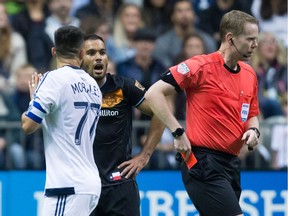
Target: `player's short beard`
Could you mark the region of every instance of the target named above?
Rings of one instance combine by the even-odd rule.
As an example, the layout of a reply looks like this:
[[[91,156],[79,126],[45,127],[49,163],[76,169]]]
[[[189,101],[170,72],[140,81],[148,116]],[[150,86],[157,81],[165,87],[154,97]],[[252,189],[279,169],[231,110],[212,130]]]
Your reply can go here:
[[[100,75],[101,74],[97,74],[94,76],[95,80],[101,80],[106,76],[107,70],[105,72]]]

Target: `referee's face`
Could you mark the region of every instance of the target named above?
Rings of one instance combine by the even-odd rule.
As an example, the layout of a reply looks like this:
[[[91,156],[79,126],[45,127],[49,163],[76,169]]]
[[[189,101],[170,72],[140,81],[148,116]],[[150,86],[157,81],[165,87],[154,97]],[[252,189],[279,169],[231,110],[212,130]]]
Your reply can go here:
[[[84,41],[83,51],[84,49],[84,56],[83,60],[82,67],[85,71],[89,73],[89,75],[93,77],[96,81],[100,81],[105,78],[105,77],[107,70],[108,61],[108,57],[106,53],[106,48],[104,42],[99,39],[92,39]]]

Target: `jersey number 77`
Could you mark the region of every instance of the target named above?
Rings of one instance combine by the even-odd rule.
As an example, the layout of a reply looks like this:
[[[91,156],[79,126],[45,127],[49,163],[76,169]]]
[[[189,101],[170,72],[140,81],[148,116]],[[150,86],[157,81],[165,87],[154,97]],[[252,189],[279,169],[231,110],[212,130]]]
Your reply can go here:
[[[85,102],[74,102],[74,107],[77,109],[83,109],[85,110],[83,116],[82,116],[78,125],[77,128],[75,135],[75,143],[76,145],[80,145],[81,143],[81,137],[85,123],[86,123],[88,115],[88,112],[92,110],[95,111],[96,115],[94,120],[91,126],[89,131],[90,137],[91,138],[96,129],[96,124],[99,117],[98,113],[99,113],[100,108],[100,104]]]

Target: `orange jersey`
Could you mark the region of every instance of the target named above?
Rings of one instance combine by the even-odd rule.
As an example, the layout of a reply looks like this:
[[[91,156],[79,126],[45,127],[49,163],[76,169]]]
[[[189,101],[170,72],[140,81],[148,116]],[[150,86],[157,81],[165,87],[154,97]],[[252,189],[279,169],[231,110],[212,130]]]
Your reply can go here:
[[[213,54],[196,56],[170,68],[171,73],[181,89],[186,91],[186,132],[192,146],[199,146],[221,151],[235,155],[239,154],[241,148],[243,144],[242,137],[247,119],[259,115],[259,110],[257,93],[258,89],[257,78],[255,73],[251,66],[243,62],[238,62],[239,71],[235,72],[231,71],[224,63],[222,56],[217,52],[211,53]]]

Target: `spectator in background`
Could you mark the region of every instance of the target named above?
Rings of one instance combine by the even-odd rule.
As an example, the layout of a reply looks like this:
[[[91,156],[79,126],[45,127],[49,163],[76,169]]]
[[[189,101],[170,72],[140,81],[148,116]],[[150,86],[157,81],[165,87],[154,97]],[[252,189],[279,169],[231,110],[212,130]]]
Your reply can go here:
[[[18,142],[24,146],[26,157],[26,169],[45,169],[45,161],[43,145],[43,138],[42,131],[38,131],[36,134],[24,135]],[[34,73],[37,71],[35,67],[30,64],[25,64],[16,71],[16,86],[13,95],[14,102],[18,111],[17,113],[19,114],[18,119],[20,119],[23,112],[27,110],[27,107],[30,101],[30,96],[28,82]]]
[[[137,80],[147,89],[155,82],[159,79],[161,73],[165,72],[165,67],[159,61],[155,59],[152,55],[155,45],[156,35],[149,29],[144,28],[137,30],[134,36],[134,40],[136,52],[135,56],[130,58],[125,61],[116,64],[116,69],[118,74],[127,77],[133,78]]]
[[[184,37],[181,50],[179,54],[175,57],[174,62],[174,64],[177,64],[183,61],[196,55],[207,53],[207,51],[205,43],[202,37],[197,33],[193,32],[193,33],[188,34]]]
[[[5,6],[7,13],[9,16],[14,15],[22,11],[23,9],[23,2],[25,1],[21,0],[15,0],[17,1],[13,0],[14,1],[6,0],[0,0],[0,3],[4,3],[5,5]]]
[[[193,6],[195,12],[198,17],[199,12],[200,14],[202,10],[206,10],[207,9],[214,4],[215,4],[215,1],[217,0],[190,0]]]
[[[3,3],[0,3],[0,42],[1,46],[0,53],[0,91],[12,91],[15,84],[15,74],[16,70],[27,62],[26,47],[25,42],[23,38],[20,34],[13,30],[9,20],[8,14],[7,14]]]
[[[6,169],[6,142],[5,138],[0,136],[0,170]]]
[[[122,4],[122,0],[116,0],[118,1],[112,0],[90,0],[88,4],[84,5],[77,10],[75,14],[75,16],[81,19],[85,18],[87,16],[91,16],[91,15],[95,16],[99,19],[105,19],[109,21],[110,25],[114,22],[114,18],[119,8]]]
[[[86,5],[88,4],[90,0],[73,0],[73,3],[71,9],[71,15],[76,15],[76,11],[81,8],[85,5]]]
[[[280,98],[284,98],[287,91],[287,49],[276,37],[273,33],[269,32],[263,32],[259,34],[258,43],[258,47],[254,55],[251,60],[251,64],[256,72],[258,80],[258,95],[261,112],[263,119],[276,115],[283,115],[280,103]]]
[[[112,31],[113,36],[108,38],[106,42],[107,46],[107,53],[111,60],[117,64],[122,61],[126,60],[134,56],[136,51],[134,45],[134,35],[136,31],[144,25],[141,12],[141,8],[134,4],[129,3],[124,4],[120,7],[116,16],[113,28],[113,33]]]
[[[207,9],[201,11],[198,15],[199,19],[199,23],[198,24],[199,28],[207,33],[212,36],[219,46],[220,44],[220,38],[219,27],[220,21],[223,15],[229,11],[234,10],[238,10],[251,14],[250,7],[250,6],[247,2],[247,0],[216,0],[214,4],[210,5]]]
[[[37,71],[35,67],[34,67],[30,64],[26,64],[22,66],[16,71],[15,82],[16,80],[15,84],[14,98],[13,96],[14,101],[18,108],[20,112],[19,113],[21,114],[28,109],[27,108],[27,107],[30,101],[30,96],[28,83],[32,75]]]
[[[252,14],[259,20],[260,33],[261,31],[266,32],[270,32],[274,33],[277,37],[277,38],[282,40],[283,41],[285,46],[288,47],[288,40],[287,33],[288,35],[287,26],[287,21],[288,17],[287,12],[287,0],[253,0],[252,7],[251,5],[251,10]]]
[[[111,74],[112,75],[116,75],[117,73],[116,66],[114,62],[110,59],[108,59],[108,61],[107,72]]]
[[[93,15],[89,15],[82,18],[81,18],[80,22],[81,20],[80,28],[87,34],[92,34],[94,33],[100,36],[105,40],[112,36],[111,25],[107,19],[99,18],[97,16]]]
[[[27,51],[27,56],[28,62],[32,64],[36,68],[38,72],[44,72],[48,70],[50,66],[52,58],[51,51],[53,44],[52,40],[48,36],[45,32],[45,21],[50,13],[47,5],[45,0],[26,0],[24,2],[25,6],[23,11],[11,17],[12,25],[16,31],[20,33],[24,39],[26,43]]]
[[[170,29],[172,24],[171,23],[170,16],[169,16],[171,8],[172,2],[171,0],[144,0],[143,5],[143,17],[145,25],[145,26],[151,29],[158,35],[159,35],[165,32],[169,29]]]
[[[286,170],[287,172],[288,164],[288,124],[287,120],[288,114],[288,109],[287,98],[288,94],[287,93],[285,98],[284,96],[282,102],[282,107],[284,114],[282,122],[284,123],[280,124],[277,124],[273,126],[271,136],[271,140],[272,160],[272,168],[278,170]]]
[[[138,5],[140,7],[144,6],[143,5],[143,0],[123,0],[123,3],[132,3]]]
[[[19,143],[20,133],[18,128],[0,128],[0,169],[24,169],[26,164],[25,157],[24,148]],[[12,93],[3,91],[3,89],[0,89],[0,122],[9,124],[9,122],[18,122],[19,120],[20,112],[19,114],[13,100],[10,99],[13,98]]]
[[[156,44],[153,55],[163,63],[165,67],[169,67],[172,65],[175,58],[181,51],[181,48],[184,37],[189,33],[196,32],[201,35],[206,44],[207,52],[211,52],[216,51],[216,43],[212,37],[208,34],[196,28],[195,23],[195,14],[193,10],[191,2],[188,0],[175,0],[172,10],[171,19],[173,24],[173,28],[157,38]]]
[[[59,28],[63,26],[68,25],[78,27],[80,26],[80,20],[76,17],[72,15],[71,14],[72,0],[48,0],[48,4],[51,14],[46,19],[46,24],[45,31],[46,33],[53,42],[54,44],[54,32]]]

